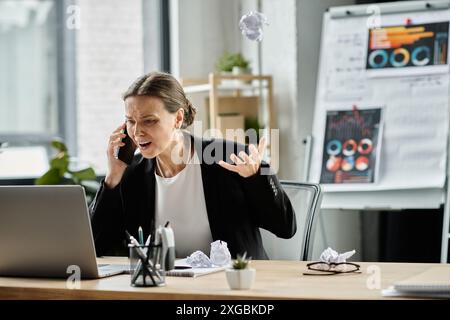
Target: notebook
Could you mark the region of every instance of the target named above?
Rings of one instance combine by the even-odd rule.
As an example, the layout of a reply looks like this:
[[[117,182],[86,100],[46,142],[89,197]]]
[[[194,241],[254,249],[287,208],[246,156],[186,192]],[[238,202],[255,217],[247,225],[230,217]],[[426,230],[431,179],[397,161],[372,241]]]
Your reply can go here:
[[[445,265],[441,266],[431,267],[423,272],[401,281],[394,282],[394,289],[398,291],[415,292],[433,292],[450,293],[450,267]]]
[[[442,298],[450,298],[450,267],[447,265],[442,265],[429,268],[423,272],[400,281],[395,282],[392,287],[389,288],[382,291],[383,296],[400,296],[419,297]]]
[[[195,268],[191,267],[186,263],[186,259],[179,259],[181,260],[176,260],[175,265],[175,269],[170,270],[165,273],[166,276],[192,277],[196,277],[205,275],[218,272],[225,270],[228,266],[215,267],[205,268]]]
[[[385,297],[401,297],[422,298],[428,298],[449,299],[450,297],[450,293],[442,292],[436,292],[414,291],[399,291],[394,289],[394,286],[390,286],[389,288],[385,289],[382,290],[382,295]]]

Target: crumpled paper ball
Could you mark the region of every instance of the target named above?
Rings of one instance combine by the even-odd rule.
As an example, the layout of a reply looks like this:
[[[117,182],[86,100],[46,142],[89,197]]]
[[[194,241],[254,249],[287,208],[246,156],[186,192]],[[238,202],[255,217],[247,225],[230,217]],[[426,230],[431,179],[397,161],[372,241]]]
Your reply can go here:
[[[231,255],[229,250],[225,241],[218,240],[216,241],[211,243],[210,259],[213,264],[219,266],[224,266],[230,264],[231,260]]]
[[[211,261],[208,256],[198,249],[197,251],[196,251],[186,258],[186,263],[192,267],[197,268],[209,268],[213,266]]]
[[[350,251],[340,254],[331,248],[329,247],[325,250],[324,250],[320,256],[320,261],[328,263],[339,263],[346,262],[346,258],[347,259],[354,255],[356,251],[354,250]]]
[[[239,27],[242,32],[242,34],[246,36],[249,40],[257,41],[261,41],[263,37],[263,26],[268,24],[266,16],[264,14],[254,11],[249,12],[249,13],[242,16],[239,23]]]

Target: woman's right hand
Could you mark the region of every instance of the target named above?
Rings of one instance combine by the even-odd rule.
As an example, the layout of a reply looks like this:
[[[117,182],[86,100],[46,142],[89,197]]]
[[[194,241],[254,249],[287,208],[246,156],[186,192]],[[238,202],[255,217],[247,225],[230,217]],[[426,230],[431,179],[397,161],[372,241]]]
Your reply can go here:
[[[108,170],[105,179],[105,183],[108,188],[113,188],[119,184],[125,171],[128,165],[114,156],[117,154],[119,148],[126,144],[121,141],[127,135],[123,133],[125,128],[126,124],[124,123],[114,131],[110,136],[107,150],[108,164]]]

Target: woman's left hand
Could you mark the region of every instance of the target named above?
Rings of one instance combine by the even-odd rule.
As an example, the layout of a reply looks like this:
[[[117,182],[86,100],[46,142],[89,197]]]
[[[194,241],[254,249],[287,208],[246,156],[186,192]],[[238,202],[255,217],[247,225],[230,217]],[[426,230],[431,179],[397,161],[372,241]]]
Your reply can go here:
[[[246,178],[251,176],[257,173],[259,169],[262,160],[266,145],[266,141],[264,137],[260,141],[257,148],[255,145],[251,144],[249,146],[250,155],[248,155],[243,151],[239,152],[239,158],[235,153],[231,154],[230,159],[235,165],[230,164],[220,160],[219,165],[226,169],[237,173],[241,176]]]

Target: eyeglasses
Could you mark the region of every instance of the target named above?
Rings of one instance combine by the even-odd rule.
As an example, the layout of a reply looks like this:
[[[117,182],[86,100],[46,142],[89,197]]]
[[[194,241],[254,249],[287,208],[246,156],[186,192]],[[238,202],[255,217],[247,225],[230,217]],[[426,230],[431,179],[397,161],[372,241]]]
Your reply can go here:
[[[361,273],[359,264],[348,262],[337,263],[317,262],[307,263],[308,270],[311,270],[315,272],[304,272],[303,275],[333,275],[347,273]]]

